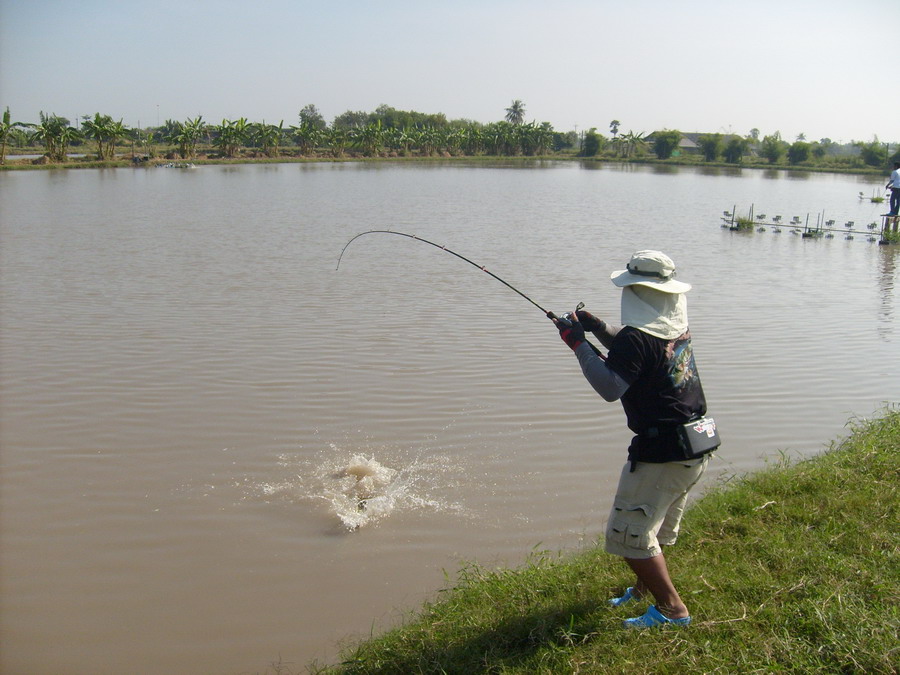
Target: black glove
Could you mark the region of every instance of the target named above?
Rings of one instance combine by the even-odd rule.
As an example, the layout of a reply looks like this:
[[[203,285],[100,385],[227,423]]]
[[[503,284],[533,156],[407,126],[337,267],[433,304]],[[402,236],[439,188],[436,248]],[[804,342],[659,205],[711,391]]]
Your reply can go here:
[[[585,332],[582,325],[574,314],[569,317],[571,325],[567,325],[563,322],[555,321],[556,326],[559,330],[561,339],[574,351],[579,345],[585,341]]]
[[[582,325],[585,331],[593,332],[601,329],[601,320],[584,310],[575,311],[575,314]]]

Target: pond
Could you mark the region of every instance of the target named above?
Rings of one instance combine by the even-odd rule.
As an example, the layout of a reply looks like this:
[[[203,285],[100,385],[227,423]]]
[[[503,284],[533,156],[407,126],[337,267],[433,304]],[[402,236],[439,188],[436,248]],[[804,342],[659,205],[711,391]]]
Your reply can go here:
[[[689,312],[700,374],[724,442],[706,486],[788,456],[811,456],[845,433],[848,420],[900,402],[900,301],[897,296],[899,249],[857,238],[804,239],[789,229],[743,234],[721,228],[723,210],[829,220],[875,222],[883,206],[857,198],[884,184],[883,178],[793,172],[537,162],[476,163],[436,162],[208,166],[192,168],[9,172],[0,173],[0,322],[2,486],[0,490],[3,672],[259,673],[279,658],[296,665],[333,659],[341,642],[387,628],[447,585],[462,564],[520,565],[534,549],[560,551],[593,544],[601,535],[629,438],[620,404],[605,404],[585,382],[573,356],[538,309],[475,267],[424,243],[379,233],[361,237],[336,261],[348,239],[365,230],[392,228],[445,245],[491,271],[548,309],[567,312],[581,300],[596,315],[618,321],[619,293],[608,279],[637,249],[658,247],[676,259],[680,279],[690,281]]]

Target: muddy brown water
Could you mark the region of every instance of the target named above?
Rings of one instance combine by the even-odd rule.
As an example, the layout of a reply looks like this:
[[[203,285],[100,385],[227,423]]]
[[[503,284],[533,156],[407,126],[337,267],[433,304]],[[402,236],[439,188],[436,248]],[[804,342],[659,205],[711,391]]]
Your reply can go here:
[[[540,311],[486,275],[441,251],[401,237],[374,234],[356,241],[334,271],[343,244],[362,230],[394,228],[440,242],[484,265],[550,309],[563,312],[582,300],[593,313],[616,321],[619,295],[608,279],[637,248],[663,248],[677,261],[680,278],[695,284],[688,305],[700,374],[725,442],[706,484],[762,466],[783,454],[811,456],[844,432],[847,420],[900,401],[898,250],[864,240],[806,240],[789,230],[741,235],[719,228],[723,209],[816,219],[817,214],[862,226],[884,208],[857,198],[884,183],[880,178],[756,171],[540,164],[323,164],[0,173],[0,440],[2,444],[0,662],[3,673],[260,673],[274,660],[295,665],[333,659],[342,641],[383,629],[436,593],[465,561],[517,566],[536,548],[557,551],[591,544],[601,534],[628,439],[620,406],[602,402],[583,380],[574,359]]]

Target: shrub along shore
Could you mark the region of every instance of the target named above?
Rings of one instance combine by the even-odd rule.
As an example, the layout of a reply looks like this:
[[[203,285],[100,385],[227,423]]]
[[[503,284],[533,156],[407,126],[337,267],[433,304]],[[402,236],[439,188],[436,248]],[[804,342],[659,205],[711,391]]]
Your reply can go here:
[[[694,622],[689,627],[625,631],[621,620],[644,612],[644,604],[612,609],[606,602],[631,582],[622,561],[604,553],[601,545],[572,554],[535,553],[520,569],[489,569],[473,564],[463,567],[454,583],[397,628],[345,648],[340,664],[326,667],[310,664],[309,671],[334,674],[615,673],[897,673],[900,657],[900,545],[897,526],[900,518],[900,408],[891,407],[875,419],[850,421],[850,436],[832,443],[821,455],[794,463],[784,459],[759,472],[723,481],[688,508],[681,536],[669,559],[672,573],[691,610]],[[287,672],[281,664],[273,664],[278,673]]]

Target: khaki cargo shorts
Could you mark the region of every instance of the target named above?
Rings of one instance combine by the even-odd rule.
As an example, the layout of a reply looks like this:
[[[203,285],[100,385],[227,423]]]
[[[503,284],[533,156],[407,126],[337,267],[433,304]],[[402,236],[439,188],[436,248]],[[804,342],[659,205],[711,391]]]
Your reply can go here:
[[[630,461],[623,467],[605,535],[605,550],[609,553],[626,558],[643,559],[654,557],[662,552],[661,546],[673,545],[676,541],[682,516],[689,492],[705,472],[711,455],[706,455],[697,459],[659,463],[637,462],[633,473]]]

